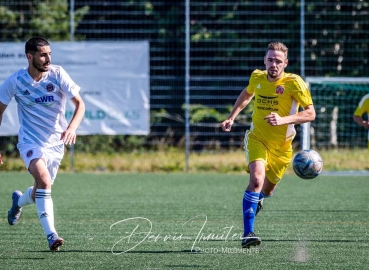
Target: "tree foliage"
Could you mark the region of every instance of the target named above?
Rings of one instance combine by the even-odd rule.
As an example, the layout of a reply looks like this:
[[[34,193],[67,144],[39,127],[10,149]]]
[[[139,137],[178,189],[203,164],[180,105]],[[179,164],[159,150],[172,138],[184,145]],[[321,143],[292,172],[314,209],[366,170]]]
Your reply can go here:
[[[38,35],[54,41],[65,41],[70,39],[70,16],[68,0],[38,0],[34,1],[20,1],[16,2],[12,5],[9,5],[9,1],[0,1],[0,26],[2,30],[0,33],[2,41],[23,41],[29,38],[29,37]],[[77,28],[80,22],[89,10],[89,6],[84,6],[76,10],[75,9],[74,22],[74,27]]]
[[[240,0],[236,1],[218,0],[209,1],[201,0],[190,0],[190,95],[191,133],[200,133],[204,131],[203,123],[215,123],[228,113],[240,91],[247,85],[248,77],[255,68],[263,68],[263,57],[268,41],[279,40],[287,44],[289,48],[289,59],[288,72],[300,73],[301,62],[300,37],[301,32],[300,1],[295,0],[261,1]],[[75,1],[75,19],[74,24],[77,39],[94,40],[148,40],[150,44],[151,135],[144,142],[161,140],[161,136],[176,137],[170,141],[175,143],[180,141],[184,134],[184,112],[183,107],[185,92],[185,1],[125,0],[91,1]],[[368,61],[369,57],[369,0],[340,1],[336,0],[305,0],[304,49],[305,76],[369,77]],[[2,41],[23,41],[33,35],[40,35],[52,40],[70,40],[70,18],[68,0],[34,0],[30,1],[0,0],[0,37]],[[246,125],[250,123],[249,113],[245,110],[237,119]],[[110,144],[118,146],[121,136],[118,140],[112,139]],[[10,147],[5,148],[10,152],[14,148]],[[214,132],[209,128],[209,134]],[[125,136],[125,142],[130,141]],[[91,151],[97,151],[97,147]]]

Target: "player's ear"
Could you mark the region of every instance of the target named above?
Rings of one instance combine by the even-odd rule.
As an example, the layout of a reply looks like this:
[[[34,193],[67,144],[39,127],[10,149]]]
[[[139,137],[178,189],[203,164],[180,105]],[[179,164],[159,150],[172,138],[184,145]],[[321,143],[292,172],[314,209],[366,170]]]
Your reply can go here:
[[[31,60],[32,59],[32,55],[28,53],[27,52],[26,56],[28,60]]]
[[[288,63],[288,58],[287,60],[286,58],[284,67],[287,67]]]

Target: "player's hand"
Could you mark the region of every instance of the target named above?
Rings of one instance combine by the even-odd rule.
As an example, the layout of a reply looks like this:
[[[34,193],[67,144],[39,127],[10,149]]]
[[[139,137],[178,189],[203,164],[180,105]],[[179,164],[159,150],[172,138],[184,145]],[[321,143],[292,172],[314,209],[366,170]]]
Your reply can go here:
[[[275,112],[271,112],[270,114],[265,117],[264,116],[264,120],[266,120],[268,124],[270,124],[272,126],[277,126],[282,125],[284,124],[283,119],[283,118],[276,113]]]
[[[222,129],[222,130],[227,132],[231,131],[231,128],[234,122],[233,120],[228,119],[224,121],[223,121],[221,125]]]
[[[63,140],[65,145],[68,145],[75,144],[76,140],[76,130],[74,128],[70,127],[68,127],[66,131],[64,131],[61,135],[61,140]]]
[[[0,164],[3,164],[1,153],[0,154]]]

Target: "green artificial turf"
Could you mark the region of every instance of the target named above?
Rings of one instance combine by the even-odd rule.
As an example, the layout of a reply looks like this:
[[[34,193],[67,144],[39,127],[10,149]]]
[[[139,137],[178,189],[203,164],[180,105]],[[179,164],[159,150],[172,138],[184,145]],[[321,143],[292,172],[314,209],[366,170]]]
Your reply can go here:
[[[320,176],[313,180],[303,180],[291,175],[285,176],[272,198],[264,200],[264,208],[256,218],[255,233],[263,239],[260,247],[242,251],[239,238],[242,231],[242,198],[249,176],[225,174],[76,174],[60,173],[53,187],[52,196],[54,203],[56,230],[66,241],[60,252],[51,253],[48,249],[46,238],[38,219],[35,205],[25,206],[19,223],[13,226],[8,225],[6,215],[11,205],[11,194],[16,189],[23,191],[33,184],[31,175],[23,173],[0,173],[0,214],[0,269],[237,269],[365,269],[369,247],[369,180],[367,176]]]

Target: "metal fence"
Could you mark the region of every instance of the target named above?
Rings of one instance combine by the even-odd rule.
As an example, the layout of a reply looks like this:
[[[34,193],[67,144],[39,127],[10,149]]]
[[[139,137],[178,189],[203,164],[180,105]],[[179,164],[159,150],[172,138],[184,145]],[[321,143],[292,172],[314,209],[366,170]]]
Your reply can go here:
[[[249,126],[251,117],[247,110],[240,115],[232,133],[228,134],[221,132],[219,124],[228,114],[235,100],[243,88],[247,85],[250,73],[256,68],[263,69],[263,58],[267,44],[271,41],[278,40],[284,42],[289,48],[289,64],[287,71],[309,76],[368,77],[369,41],[369,2],[365,0],[343,1],[270,1],[266,0],[258,1],[191,1],[187,0],[167,1],[66,1],[62,0],[48,1],[0,1],[0,35],[3,41],[24,41],[27,37],[37,34],[42,35],[51,40],[85,40],[90,41],[149,40],[150,49],[151,134],[143,139],[147,147],[160,144],[185,146],[186,120],[188,124],[189,150],[196,151],[211,149],[238,147],[242,144],[245,129]],[[186,83],[186,67],[189,76]],[[186,107],[186,92],[189,101]],[[186,108],[189,113],[186,118]]]

